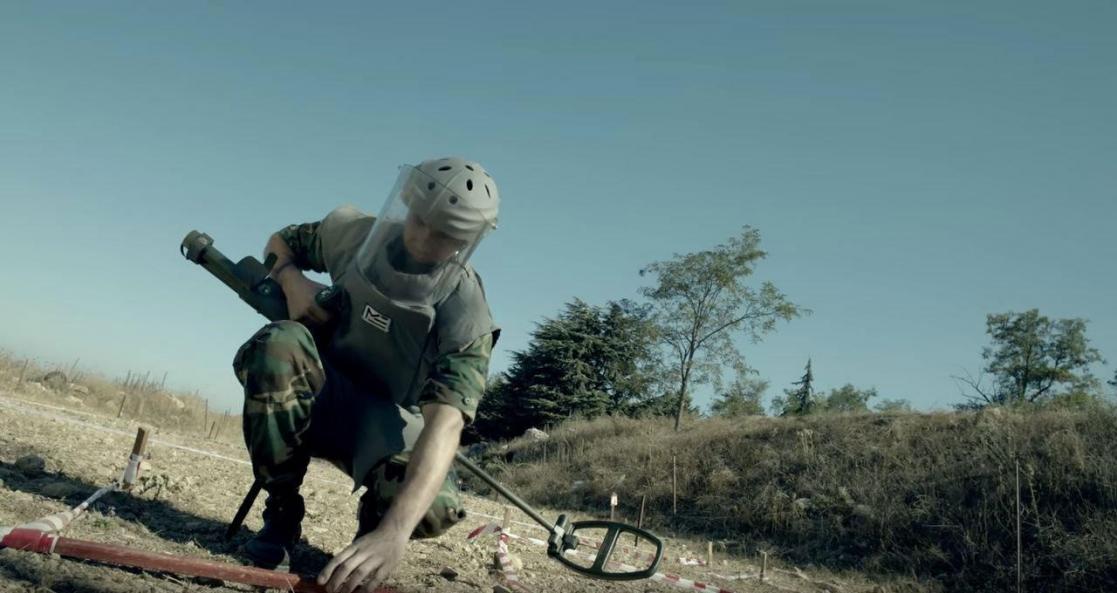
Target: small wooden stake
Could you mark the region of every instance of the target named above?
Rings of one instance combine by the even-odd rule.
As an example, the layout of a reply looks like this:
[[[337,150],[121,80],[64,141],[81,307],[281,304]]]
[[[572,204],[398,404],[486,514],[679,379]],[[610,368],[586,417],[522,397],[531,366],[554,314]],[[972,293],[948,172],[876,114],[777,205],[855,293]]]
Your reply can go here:
[[[141,426],[137,431],[132,450],[132,454],[142,456],[146,453],[147,444],[149,435],[149,430]]]
[[[511,522],[511,507],[507,506],[503,506],[503,517],[501,523],[501,529],[502,533],[507,533]]]
[[[709,541],[707,546],[707,550],[706,567],[713,567],[713,542]]]
[[[203,427],[203,434],[205,431],[205,429],[208,425],[208,399],[206,399],[204,405],[204,413],[203,424],[202,429]]]
[[[212,424],[209,433],[207,437],[206,436],[207,440],[212,440],[217,427],[217,424],[216,419]]]
[[[762,582],[765,580],[766,576],[768,561],[768,553],[765,551],[761,551],[762,561],[760,576],[760,581]]]
[[[127,393],[122,394],[122,399],[118,411],[117,418],[120,418],[121,416],[127,400]]]
[[[616,492],[612,492],[610,498],[610,512],[609,516],[611,521],[615,520],[615,510],[618,504],[618,497]]]

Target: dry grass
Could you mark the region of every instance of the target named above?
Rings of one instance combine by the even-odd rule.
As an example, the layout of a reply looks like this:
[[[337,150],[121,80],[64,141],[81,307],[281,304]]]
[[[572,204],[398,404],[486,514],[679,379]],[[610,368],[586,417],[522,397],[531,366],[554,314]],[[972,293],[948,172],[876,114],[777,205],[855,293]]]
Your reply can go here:
[[[503,479],[531,500],[560,508],[577,508],[606,514],[609,493],[620,492],[622,516],[636,517],[642,494],[647,496],[649,523],[660,528],[707,534],[744,553],[768,548],[795,562],[822,564],[833,568],[931,576],[955,590],[1012,590],[1016,579],[1016,467],[1019,460],[1024,581],[1027,591],[1117,590],[1117,415],[1108,407],[1087,412],[1070,410],[1018,413],[996,409],[973,413],[902,414],[700,420],[674,434],[668,421],[606,418],[560,426],[546,443],[513,440],[493,464]],[[672,456],[678,467],[678,514],[672,514]]]
[[[695,420],[675,434],[668,419],[601,418],[557,427],[547,442],[512,441],[488,462],[502,480],[532,502],[607,516],[610,492],[620,493],[619,516],[635,522],[642,496],[647,496],[647,524],[658,530],[700,534],[735,552],[751,554],[764,549],[795,563],[935,578],[952,590],[1014,590],[1016,575],[1016,463],[1020,464],[1025,591],[1117,590],[1117,413],[1102,405],[1095,410],[1055,410],[1024,413],[995,409],[982,412]],[[0,387],[25,399],[113,418],[117,416],[196,437],[215,432],[220,442],[241,443],[240,416],[219,417],[197,396],[163,391],[154,380],[86,375],[74,368],[43,365],[0,352]],[[678,468],[678,513],[672,513],[672,457]]]
[[[98,374],[83,372],[77,364],[55,365],[19,357],[0,350],[0,388],[14,393],[23,399],[107,417],[118,417],[156,427],[160,429],[235,444],[242,443],[240,415],[226,415],[208,407],[205,399],[196,394],[176,393],[162,387],[162,377],[153,378],[150,373],[129,373],[125,377],[109,378]]]

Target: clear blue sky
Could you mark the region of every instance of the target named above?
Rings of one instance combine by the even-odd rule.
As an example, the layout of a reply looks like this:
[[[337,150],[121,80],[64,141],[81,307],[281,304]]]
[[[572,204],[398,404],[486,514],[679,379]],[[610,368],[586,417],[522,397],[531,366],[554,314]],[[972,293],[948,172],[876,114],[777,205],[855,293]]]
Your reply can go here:
[[[236,348],[263,322],[228,291],[178,254],[178,243],[191,228],[205,230],[228,255],[258,255],[269,233],[288,223],[315,220],[342,202],[378,210],[401,164],[453,153],[480,160],[493,172],[505,198],[500,229],[474,255],[503,336],[493,368],[506,368],[510,351],[524,348],[534,323],[576,296],[595,304],[637,295],[642,264],[718,244],[747,223],[759,229],[769,256],[757,272],[815,314],[783,326],[763,343],[743,345],[748,361],[780,392],[812,357],[819,387],[876,386],[884,397],[907,397],[921,408],[946,407],[960,399],[949,375],[981,367],[985,314],[1036,307],[1051,317],[1085,317],[1092,343],[1117,363],[1117,237],[1117,4],[1110,2],[778,2],[316,3],[270,2],[5,2],[0,7],[0,245],[6,261],[0,300],[0,347],[119,376],[129,369],[168,374],[171,386],[199,390],[224,406],[239,406],[240,394],[229,364]],[[1112,378],[1113,364],[1095,370]]]

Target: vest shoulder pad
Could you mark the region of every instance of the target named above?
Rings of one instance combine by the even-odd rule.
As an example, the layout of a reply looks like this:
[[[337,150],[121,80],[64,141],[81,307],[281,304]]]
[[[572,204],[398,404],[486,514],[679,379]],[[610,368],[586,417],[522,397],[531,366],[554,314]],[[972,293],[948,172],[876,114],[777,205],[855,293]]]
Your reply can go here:
[[[333,210],[322,220],[319,230],[324,264],[333,281],[337,281],[347,268],[361,246],[376,218],[367,214],[350,205],[344,205]]]
[[[460,351],[481,336],[499,331],[493,322],[480,277],[470,266],[466,265],[465,272],[453,293],[436,307],[435,324],[437,332],[437,344],[439,355]]]

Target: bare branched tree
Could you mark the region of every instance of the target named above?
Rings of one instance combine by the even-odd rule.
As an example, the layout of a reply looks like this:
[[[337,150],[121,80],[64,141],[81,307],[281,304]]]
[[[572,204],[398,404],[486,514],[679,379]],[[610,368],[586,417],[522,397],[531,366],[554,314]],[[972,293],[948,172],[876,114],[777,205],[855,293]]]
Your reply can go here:
[[[676,431],[689,399],[688,390],[693,383],[719,382],[722,367],[729,366],[740,371],[747,367],[732,338],[736,335],[748,336],[754,343],[775,329],[777,321],[796,318],[810,311],[792,303],[769,281],[754,289],[745,283],[758,262],[767,256],[759,247],[760,236],[757,230],[745,226],[740,235],[713,249],[682,255],[677,254],[670,260],[652,263],[639,273],[656,278],[656,284],[641,291],[655,305],[655,320],[660,329],[660,338],[669,353],[672,374],[677,387]]]

